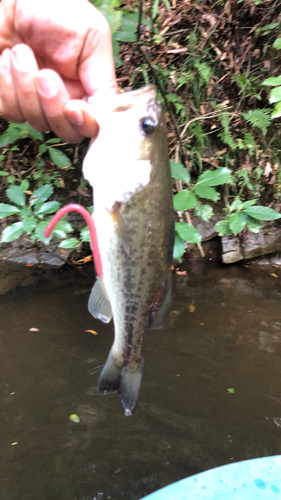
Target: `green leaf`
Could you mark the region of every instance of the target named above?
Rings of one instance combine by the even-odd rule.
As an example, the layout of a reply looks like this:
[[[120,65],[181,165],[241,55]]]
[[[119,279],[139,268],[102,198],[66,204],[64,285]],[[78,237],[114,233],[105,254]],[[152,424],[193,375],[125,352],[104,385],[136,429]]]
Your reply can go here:
[[[31,216],[23,220],[23,228],[25,232],[29,234],[30,233],[34,230],[37,224],[37,220],[35,217]]]
[[[234,392],[234,388],[228,388],[227,390],[229,394],[234,394],[235,390]]]
[[[280,49],[281,49],[281,37],[280,37],[276,39],[273,44],[273,48]],[[281,85],[281,80],[280,83]]]
[[[20,210],[18,207],[12,205],[1,203],[0,204],[0,219],[13,215],[21,211]]]
[[[66,167],[71,165],[71,160],[61,151],[56,148],[50,147],[48,149],[49,155],[54,164],[59,168],[61,168]]]
[[[222,220],[218,222],[217,222],[215,226],[215,230],[218,232],[219,236],[230,235],[232,234],[232,232],[229,226],[229,221],[227,220]]]
[[[94,206],[93,205],[89,207],[86,207],[87,211],[91,214],[89,215],[92,215],[94,211]]]
[[[265,80],[262,84],[268,86],[274,86],[281,85],[281,76],[277,76],[279,77],[271,77]]]
[[[254,205],[257,201],[257,199],[251,199],[253,200],[249,200],[243,203],[241,208],[244,209],[244,208],[248,208]]]
[[[197,198],[192,191],[188,190],[182,190],[174,196],[174,206],[175,210],[183,211],[194,208],[196,206],[197,202]]]
[[[33,128],[29,123],[24,124],[26,125],[27,133],[34,139],[38,140],[43,141],[44,138],[42,133]]]
[[[0,137],[0,148],[12,143],[19,139],[21,136],[22,127],[20,126],[23,124],[19,124],[11,123],[5,133],[3,133]]]
[[[120,31],[115,34],[115,40],[123,42],[134,42],[137,40],[137,36],[136,34],[129,31]]]
[[[264,225],[259,221],[251,217],[246,214],[244,215],[248,218],[246,219],[247,223],[247,226],[251,232],[256,233],[258,233],[260,228]]]
[[[189,173],[183,165],[175,162],[172,160],[170,160],[171,173],[172,177],[173,177],[184,182],[189,183],[190,181],[190,175]]]
[[[173,253],[173,258],[179,260],[177,261],[181,262],[183,255],[185,251],[185,243],[176,233],[175,238]]]
[[[156,19],[155,18],[158,12],[159,0],[153,0],[152,9],[152,19]]]
[[[278,102],[275,106],[272,112],[272,116],[271,114],[272,119],[279,118],[281,115],[281,102]]]
[[[0,172],[0,176],[8,176],[9,174],[7,172],[1,171]]]
[[[46,141],[46,143],[50,144],[54,144],[62,142],[61,141],[61,139],[57,138],[52,138]]]
[[[252,126],[257,127],[261,129],[264,135],[266,134],[267,127],[268,127],[271,121],[270,112],[269,110],[261,109],[254,109],[256,110],[251,110],[246,113],[241,113],[244,117]]]
[[[62,248],[73,248],[77,246],[80,243],[78,239],[76,238],[69,238],[60,243],[59,247]]]
[[[174,94],[167,94],[166,97],[169,102],[173,102],[174,103],[178,101],[178,96]]]
[[[171,11],[171,6],[168,0],[163,0],[163,4],[164,3],[166,7],[169,12]]]
[[[6,192],[7,197],[13,202],[21,206],[24,206],[25,204],[26,197],[19,186],[13,185],[8,188]]]
[[[249,149],[249,152],[250,156],[252,155],[255,149],[255,141],[253,135],[249,132],[245,132],[244,135],[245,146]]]
[[[281,214],[280,214],[274,210],[268,207],[262,206],[252,206],[254,207],[247,208],[244,212],[255,219],[260,220],[276,220],[281,218]]]
[[[17,222],[8,227],[4,229],[1,239],[1,243],[6,242],[10,242],[16,239],[22,235],[24,231],[23,224],[23,222]]]
[[[269,101],[271,104],[277,102],[281,101],[281,86],[279,86],[271,90],[270,94]]]
[[[20,216],[24,219],[32,216],[33,215],[32,212],[31,208],[28,206],[23,207],[20,211]]]
[[[243,203],[239,197],[236,197],[230,206],[230,212],[231,212],[235,210],[239,210],[243,207]]]
[[[57,201],[50,201],[42,204],[38,210],[37,211],[35,207],[35,214],[51,214],[55,212],[60,208],[61,204]]]
[[[39,149],[39,153],[40,155],[44,154],[47,150],[48,149],[45,143],[41,144],[40,143]]]
[[[74,229],[68,221],[64,219],[60,221],[59,221],[55,228],[56,230],[63,231],[67,233],[73,232],[74,230]]]
[[[20,187],[20,188],[22,191],[23,192],[27,191],[29,187],[29,185],[30,185],[28,180],[26,179],[22,181]]]
[[[54,190],[52,186],[49,184],[47,184],[42,186],[35,191],[30,198],[29,203],[32,206],[43,202],[47,200],[52,194]]]
[[[115,68],[118,68],[122,66],[123,64],[123,63],[122,59],[117,56],[114,56],[114,64]]]
[[[56,229],[54,229],[52,233],[52,235],[57,237],[58,238],[63,239],[67,238],[67,233],[64,231]]]
[[[44,231],[46,228],[50,219],[39,222],[35,229],[35,237],[41,241],[45,244],[49,244],[50,241],[52,237],[51,235],[49,238],[45,238],[44,235]]]
[[[90,242],[90,231],[88,226],[82,229],[80,233],[80,237],[81,241],[86,242]]]
[[[199,201],[194,209],[194,211],[195,215],[205,221],[208,221],[213,214],[213,210],[211,206],[207,204],[201,204]]]
[[[176,227],[176,231],[179,237],[183,240],[190,243],[200,243],[201,241],[201,235],[199,231],[194,227],[188,224],[189,223],[180,222],[176,222],[175,227]]]
[[[231,214],[229,217],[229,227],[233,234],[236,235],[244,229],[246,225],[246,219],[243,213],[239,212],[238,212]]]
[[[199,176],[196,184],[197,186],[201,185],[208,186],[216,186],[221,185],[227,183],[229,183],[231,178],[231,170],[225,167],[220,167],[213,171],[209,170],[205,172]]]
[[[123,15],[122,20],[122,30],[125,31],[132,32],[132,33],[136,32],[136,24],[138,20],[138,13],[136,12],[134,13],[130,13]]]
[[[278,22],[274,23],[271,23],[264,26],[259,30],[262,31],[267,31],[269,32],[274,29],[278,27],[280,23]]]
[[[214,188],[202,185],[195,185],[194,190],[197,195],[202,198],[209,199],[215,202],[219,200],[220,198],[220,194],[216,192],[216,191]]]
[[[79,423],[80,422],[80,418],[77,414],[73,414],[69,416],[69,420],[75,423]]]
[[[153,25],[153,24],[152,20],[144,17],[142,17],[141,23],[146,25],[148,28],[152,29]],[[137,12],[137,16],[138,17],[138,14]],[[137,18],[137,20],[139,19]]]

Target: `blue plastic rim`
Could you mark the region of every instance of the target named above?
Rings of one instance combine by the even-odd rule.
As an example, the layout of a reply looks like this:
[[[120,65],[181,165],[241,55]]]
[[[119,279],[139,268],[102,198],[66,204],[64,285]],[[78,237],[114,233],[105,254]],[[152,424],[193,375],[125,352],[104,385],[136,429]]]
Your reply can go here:
[[[212,469],[179,481],[170,485],[147,496],[146,499],[151,500],[214,500],[223,498],[223,500],[277,500],[281,499],[281,455],[276,456],[267,457],[239,462]]]

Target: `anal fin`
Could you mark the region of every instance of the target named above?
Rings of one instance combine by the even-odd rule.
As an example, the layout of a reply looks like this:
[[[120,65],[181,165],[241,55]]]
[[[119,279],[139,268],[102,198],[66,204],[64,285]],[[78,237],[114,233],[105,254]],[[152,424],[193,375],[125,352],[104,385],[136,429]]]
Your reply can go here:
[[[103,282],[102,278],[98,277],[93,287],[89,298],[88,305],[88,309],[92,316],[99,319],[105,323],[109,323],[112,318],[112,314],[111,305],[107,296],[105,288]]]

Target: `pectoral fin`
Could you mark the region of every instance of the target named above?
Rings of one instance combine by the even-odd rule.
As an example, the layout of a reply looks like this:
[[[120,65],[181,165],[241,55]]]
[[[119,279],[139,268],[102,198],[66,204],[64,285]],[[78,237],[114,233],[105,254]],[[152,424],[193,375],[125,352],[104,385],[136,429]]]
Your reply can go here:
[[[170,276],[165,297],[160,307],[156,313],[154,315],[152,320],[151,327],[153,329],[159,329],[163,328],[168,319],[171,307],[172,297],[171,277]]]
[[[107,296],[104,286],[102,278],[97,278],[90,295],[88,303],[88,309],[92,316],[99,319],[105,323],[109,323],[112,318],[112,314],[111,305]]]

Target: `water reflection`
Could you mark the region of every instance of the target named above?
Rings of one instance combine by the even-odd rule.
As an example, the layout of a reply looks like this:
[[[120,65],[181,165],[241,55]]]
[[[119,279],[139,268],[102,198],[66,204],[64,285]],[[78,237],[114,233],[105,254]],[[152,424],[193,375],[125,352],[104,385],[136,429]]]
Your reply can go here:
[[[206,469],[234,461],[281,453],[281,399],[280,395],[281,349],[281,318],[280,307],[281,289],[278,279],[243,267],[216,269],[199,267],[175,278],[173,313],[166,328],[149,334],[145,347],[145,363],[143,383],[138,406],[132,419],[125,419],[117,395],[98,395],[97,381],[113,339],[113,327],[94,320],[87,312],[87,293],[78,293],[88,287],[84,279],[50,290],[41,285],[30,289],[17,291],[0,297],[0,337],[1,395],[0,418],[1,460],[0,476],[1,500],[59,499],[64,500],[124,499],[137,500],[157,489],[179,479]],[[68,417],[73,414],[79,415],[80,423],[71,422]],[[95,330],[99,335],[93,335],[85,330]]]

